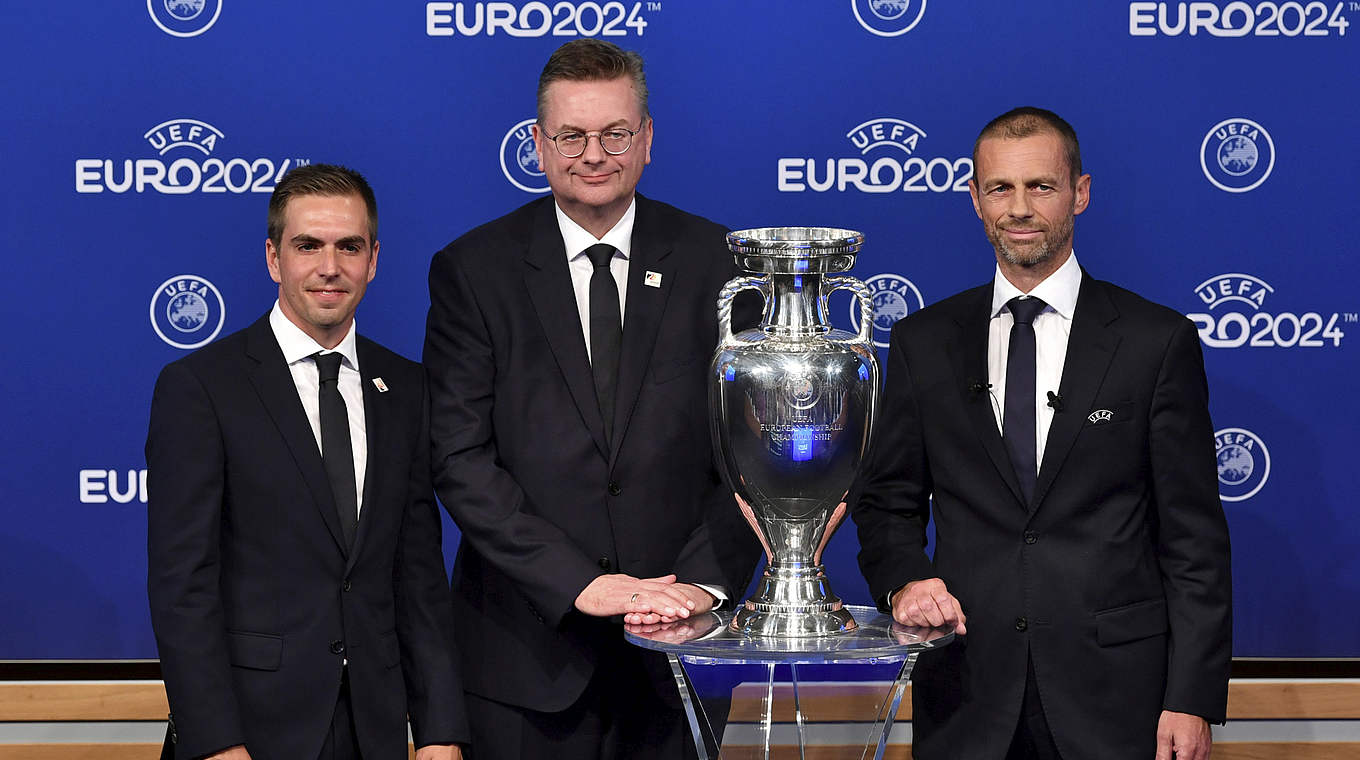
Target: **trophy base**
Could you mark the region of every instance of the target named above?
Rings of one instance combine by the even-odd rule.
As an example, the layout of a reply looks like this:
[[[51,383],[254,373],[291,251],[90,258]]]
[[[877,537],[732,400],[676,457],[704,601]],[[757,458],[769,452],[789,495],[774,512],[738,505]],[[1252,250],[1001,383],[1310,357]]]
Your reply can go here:
[[[753,596],[739,608],[729,626],[730,630],[749,636],[801,638],[832,636],[855,629],[858,625],[839,597],[834,594],[820,566],[804,566],[797,569],[767,567]]]
[[[731,631],[754,637],[808,638],[832,636],[857,629],[858,625],[849,611],[843,607],[834,610],[820,611],[784,611],[755,609],[749,602],[737,611],[729,627]]]

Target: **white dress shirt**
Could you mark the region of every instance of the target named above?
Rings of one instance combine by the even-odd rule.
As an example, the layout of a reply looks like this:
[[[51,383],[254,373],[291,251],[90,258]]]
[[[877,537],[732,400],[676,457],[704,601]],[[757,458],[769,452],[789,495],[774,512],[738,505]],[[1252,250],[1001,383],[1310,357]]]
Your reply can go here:
[[[319,372],[312,354],[338,352],[343,356],[338,379],[338,387],[345,404],[349,422],[350,439],[353,452],[358,510],[362,510],[367,455],[366,446],[366,428],[362,388],[356,348],[356,328],[353,323],[344,339],[333,349],[325,349],[287,318],[276,301],[270,315],[270,325],[288,366],[319,451],[322,449],[319,413]]]
[[[575,297],[587,351],[587,358],[591,356],[590,335],[589,289],[595,266],[585,254],[586,249],[599,243],[606,243],[617,249],[610,263],[610,271],[615,280],[619,295],[620,325],[622,320],[626,298],[632,235],[636,209],[635,197],[623,216],[602,238],[598,239],[575,222],[554,202],[556,216],[564,243]]]
[[[1055,410],[1049,406],[1048,392],[1058,393],[1064,367],[1068,342],[1082,274],[1074,251],[1062,266],[1027,294],[1041,299],[1047,304],[1033,322],[1036,345],[1036,465],[1042,465],[1046,441]],[[988,374],[994,414],[999,429],[1004,435],[1005,383],[1010,332],[1014,320],[1006,304],[1013,298],[1024,294],[1003,275],[998,264],[995,271],[988,344]]]
[[[616,248],[610,263],[610,272],[614,278],[619,294],[620,323],[621,327],[625,309],[632,235],[636,213],[636,197],[620,219],[602,238],[596,238],[573,220],[554,202],[556,216],[566,252],[571,279],[588,360],[591,356],[589,290],[595,267],[585,252],[589,247],[603,242]],[[715,596],[714,609],[719,609],[728,598],[725,589],[702,584],[692,584]]]

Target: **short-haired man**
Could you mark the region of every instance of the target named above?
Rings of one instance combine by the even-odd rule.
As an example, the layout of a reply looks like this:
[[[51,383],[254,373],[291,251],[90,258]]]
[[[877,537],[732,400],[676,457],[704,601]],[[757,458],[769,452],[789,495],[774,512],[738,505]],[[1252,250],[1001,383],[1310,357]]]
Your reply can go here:
[[[1089,203],[1091,177],[1083,172],[1073,128],[1051,111],[1020,107],[991,121],[976,140],[971,196],[997,260],[992,282],[945,300],[900,321],[892,331],[884,398],[874,440],[851,503],[862,547],[860,562],[875,598],[906,625],[953,625],[961,636],[948,647],[921,658],[916,669],[913,751],[918,758],[1066,758],[1197,760],[1209,756],[1209,723],[1224,720],[1231,645],[1229,538],[1218,494],[1205,376],[1196,329],[1185,317],[1083,272],[1072,249],[1074,219]],[[933,563],[925,554],[926,524],[933,514],[938,538]]]
[[[377,269],[377,205],[368,183],[351,169],[319,164],[292,169],[278,184],[269,203],[266,265],[279,293],[273,309],[254,324],[165,367],[155,387],[146,450],[150,481],[148,586],[153,623],[172,715],[169,737],[174,757],[319,760],[406,758],[408,716],[420,760],[456,759],[468,738],[460,679],[449,629],[451,613],[440,546],[440,523],[429,477],[428,402],[423,370],[417,365],[356,334],[354,313]]]
[[[634,192],[651,150],[653,131],[641,58],[602,40],[569,41],[552,55],[540,77],[534,145],[553,194],[470,231],[434,256],[430,273],[431,301],[424,358],[431,380],[435,489],[463,532],[452,580],[457,637],[469,691],[468,703],[477,758],[679,757],[689,741],[663,657],[626,644],[619,618],[632,623],[668,621],[707,611],[722,597],[743,591],[757,556],[756,546],[715,470],[707,427],[706,369],[717,338],[715,297],[735,269],[720,226]]]

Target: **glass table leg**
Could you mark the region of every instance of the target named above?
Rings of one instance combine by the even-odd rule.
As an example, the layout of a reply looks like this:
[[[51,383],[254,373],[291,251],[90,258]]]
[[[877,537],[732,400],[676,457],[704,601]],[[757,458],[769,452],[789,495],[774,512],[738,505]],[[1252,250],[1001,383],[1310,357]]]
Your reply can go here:
[[[910,681],[910,675],[916,659],[916,654],[914,653],[903,661],[896,678],[891,685],[866,743],[866,747],[861,757],[876,760],[883,759],[894,722]]]
[[[705,735],[700,726],[700,717],[702,716],[704,725],[708,723],[702,703],[698,700],[697,695],[692,695],[686,675],[680,660],[676,655],[668,653],[667,656],[694,742],[697,754],[699,760],[710,760],[707,749]]]

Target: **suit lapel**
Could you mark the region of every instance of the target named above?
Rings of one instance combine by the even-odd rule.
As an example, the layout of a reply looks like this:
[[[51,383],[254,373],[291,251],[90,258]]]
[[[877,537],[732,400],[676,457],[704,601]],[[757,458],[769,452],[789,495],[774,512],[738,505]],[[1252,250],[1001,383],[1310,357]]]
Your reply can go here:
[[[629,421],[648,371],[657,333],[669,295],[676,285],[678,273],[672,261],[667,261],[672,246],[653,222],[652,208],[645,198],[637,195],[637,209],[631,243],[627,292],[623,325],[623,337],[614,414],[614,437],[610,459],[611,464],[626,434]],[[661,287],[648,287],[644,281],[648,272],[660,273]]]
[[[346,552],[342,531],[319,448],[298,396],[297,388],[271,329],[267,315],[248,329],[246,354],[257,363],[250,374],[250,379],[291,453],[301,475],[312,495],[314,504],[340,550]]]
[[[549,200],[538,207],[525,260],[525,285],[551,351],[583,421],[602,456],[608,457],[603,425],[586,350],[580,316],[576,304],[564,246],[557,223],[553,203]]]
[[[1022,493],[1012,464],[1003,444],[993,411],[992,394],[986,390],[972,390],[973,386],[988,384],[987,354],[990,320],[991,286],[975,289],[976,297],[966,304],[956,316],[959,332],[950,349],[950,355],[969,422],[997,472],[1018,501],[1023,504]]]
[[[1119,316],[1106,291],[1089,276],[1083,273],[1066,355],[1059,393],[1065,410],[1055,413],[1050,428],[1030,510],[1036,509],[1051,486],[1086,420],[1083,411],[1091,409],[1119,342],[1118,336],[1107,327]]]

